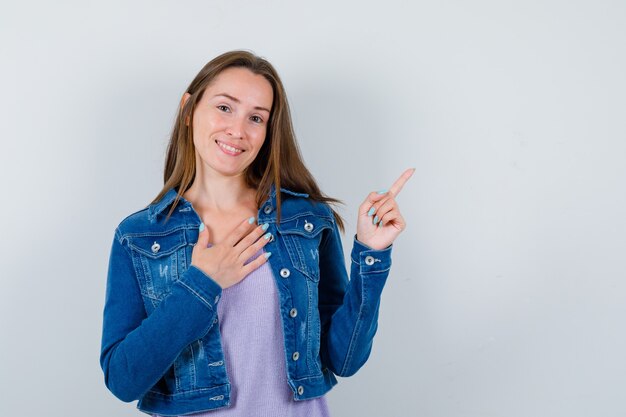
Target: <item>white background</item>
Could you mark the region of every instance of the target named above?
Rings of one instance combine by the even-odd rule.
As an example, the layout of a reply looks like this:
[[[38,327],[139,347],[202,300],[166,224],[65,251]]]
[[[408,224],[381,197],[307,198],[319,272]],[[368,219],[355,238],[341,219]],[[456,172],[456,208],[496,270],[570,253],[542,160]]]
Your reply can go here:
[[[366,416],[482,417],[489,416],[625,416],[626,217],[626,122],[626,4],[621,1],[314,1],[208,1],[4,2],[0,11],[0,104],[2,199],[1,209],[0,374],[0,416],[138,416],[134,403],[122,403],[106,389],[99,363],[101,329],[108,256],[115,226],[127,215],[144,207],[160,191],[166,144],[181,95],[193,76],[213,57],[230,49],[247,48],[273,62],[286,86],[303,155],[324,192],[346,201],[346,253],[354,232],[357,207],[368,192],[389,186],[406,167],[418,168],[397,199],[409,227],[395,242],[392,270],[383,294],[379,326],[370,360],[354,377],[342,379],[328,395],[333,417]]]

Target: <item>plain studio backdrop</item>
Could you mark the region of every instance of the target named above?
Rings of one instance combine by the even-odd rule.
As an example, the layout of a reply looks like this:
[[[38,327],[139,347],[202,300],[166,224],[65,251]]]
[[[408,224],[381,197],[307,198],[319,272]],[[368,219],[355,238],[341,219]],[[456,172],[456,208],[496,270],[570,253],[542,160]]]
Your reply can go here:
[[[314,1],[208,1],[4,2],[0,12],[1,170],[4,185],[1,208],[0,375],[0,416],[139,416],[135,403],[122,403],[105,388],[99,359],[107,265],[114,229],[125,216],[146,206],[161,188],[166,144],[182,93],[195,74],[214,56],[231,49],[248,49],[270,60],[282,76],[292,108],[296,132],[304,158],[323,190],[347,203],[340,211],[347,221],[344,248],[347,258],[355,230],[357,208],[369,191],[388,187],[407,167],[417,169],[397,199],[408,226],[394,243],[392,269],[383,294],[378,331],[369,361],[353,378],[342,378],[328,396],[333,417],[372,416],[476,417],[619,416],[626,415],[626,254],[626,122],[626,4],[622,1]]]

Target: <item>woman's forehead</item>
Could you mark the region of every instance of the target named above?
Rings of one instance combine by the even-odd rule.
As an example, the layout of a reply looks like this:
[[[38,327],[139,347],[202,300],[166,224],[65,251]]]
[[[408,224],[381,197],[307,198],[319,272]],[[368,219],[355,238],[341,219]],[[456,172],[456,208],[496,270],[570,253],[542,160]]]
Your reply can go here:
[[[234,101],[270,109],[272,104],[273,96],[273,90],[271,85],[267,79],[262,75],[256,74],[245,68],[228,68],[220,73],[207,87],[205,94],[207,100],[210,100],[217,96],[229,98]]]

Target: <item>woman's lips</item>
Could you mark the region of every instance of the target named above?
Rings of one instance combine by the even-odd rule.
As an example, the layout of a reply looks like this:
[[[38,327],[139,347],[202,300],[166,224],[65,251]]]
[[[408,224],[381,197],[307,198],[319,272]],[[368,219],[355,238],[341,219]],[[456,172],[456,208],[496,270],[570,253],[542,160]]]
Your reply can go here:
[[[218,140],[215,141],[219,148],[226,154],[232,156],[236,156],[240,154],[245,151],[235,147],[233,147]]]

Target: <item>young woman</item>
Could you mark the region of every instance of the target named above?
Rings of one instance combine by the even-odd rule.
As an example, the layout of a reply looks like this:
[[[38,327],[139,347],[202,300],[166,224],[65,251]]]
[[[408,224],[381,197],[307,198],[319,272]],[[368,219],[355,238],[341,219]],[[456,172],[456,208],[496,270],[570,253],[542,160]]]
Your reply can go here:
[[[216,57],[201,70],[183,95],[167,152],[163,189],[147,207],[124,218],[115,229],[108,270],[100,362],[107,388],[122,401],[138,400],[137,409],[154,416],[202,415],[211,416],[329,416],[324,394],[337,383],[336,376],[352,376],[368,359],[377,325],[380,296],[391,266],[392,242],[406,226],[395,198],[414,170],[406,170],[388,191],[371,192],[360,206],[351,255],[350,280],[347,273],[341,241],[342,219],[329,204],[341,202],[323,194],[300,157],[293,130],[285,91],[275,69],[265,60],[245,51],[232,51]]]

